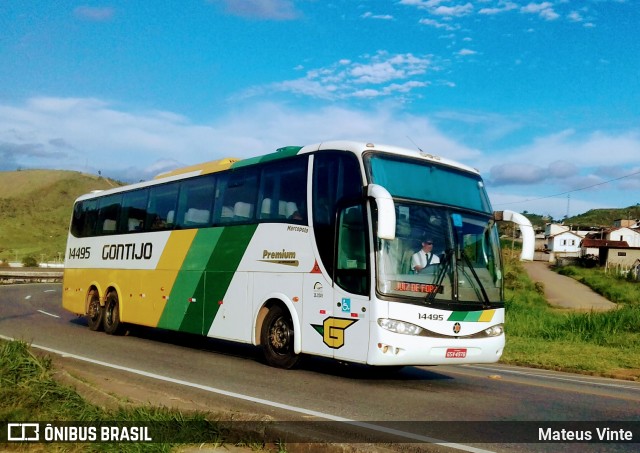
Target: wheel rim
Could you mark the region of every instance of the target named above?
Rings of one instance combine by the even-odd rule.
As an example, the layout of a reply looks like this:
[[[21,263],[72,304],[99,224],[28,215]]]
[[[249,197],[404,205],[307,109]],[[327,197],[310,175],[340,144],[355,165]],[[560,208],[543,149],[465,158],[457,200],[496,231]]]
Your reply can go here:
[[[112,300],[110,300],[105,311],[105,323],[108,327],[112,326],[114,322],[114,318],[117,312],[117,304]]]
[[[98,300],[97,299],[93,299],[90,301],[88,313],[90,320],[95,323],[99,320],[100,316],[100,305]]]
[[[273,351],[279,355],[283,355],[289,352],[293,332],[289,324],[285,318],[281,316],[273,322],[269,330],[269,342]]]

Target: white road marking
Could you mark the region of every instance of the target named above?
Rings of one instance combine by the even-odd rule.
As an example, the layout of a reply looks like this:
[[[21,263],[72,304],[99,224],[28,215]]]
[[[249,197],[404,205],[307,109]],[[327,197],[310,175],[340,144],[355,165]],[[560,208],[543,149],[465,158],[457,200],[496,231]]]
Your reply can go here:
[[[159,380],[202,390],[255,403],[334,421],[343,422],[355,426],[375,431],[386,433],[420,442],[430,443],[458,450],[476,453],[493,453],[493,452],[461,444],[448,442],[444,440],[384,427],[369,423],[359,421],[298,407],[228,391],[208,386],[127,367],[122,366],[77,355],[31,343],[31,347],[39,349],[65,357],[74,359]],[[15,339],[0,334],[0,338],[10,341]]]
[[[46,315],[57,318],[60,318],[60,316],[53,314],[47,312],[42,310],[36,310],[39,312]]]
[[[582,378],[575,378],[558,376],[554,376],[543,372],[525,371],[512,370],[499,367],[487,367],[475,365],[463,365],[463,367],[468,368],[484,370],[489,370],[495,372],[507,373],[517,375],[530,376],[554,380],[565,381],[576,383],[592,385],[597,386],[617,388],[627,389],[640,391],[640,386],[628,385],[620,384],[612,382],[603,382],[601,378],[593,378],[593,380],[587,378],[586,376]]]

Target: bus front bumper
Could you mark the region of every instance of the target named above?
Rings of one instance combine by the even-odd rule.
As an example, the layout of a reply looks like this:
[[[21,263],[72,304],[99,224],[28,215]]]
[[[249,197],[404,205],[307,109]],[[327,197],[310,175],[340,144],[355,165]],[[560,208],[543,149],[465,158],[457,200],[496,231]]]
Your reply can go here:
[[[494,363],[499,360],[503,352],[505,344],[505,338],[504,334],[495,337],[467,339],[454,337],[448,338],[436,338],[421,336],[406,335],[390,332],[377,328],[370,343],[367,364],[378,366],[464,364],[477,363]]]

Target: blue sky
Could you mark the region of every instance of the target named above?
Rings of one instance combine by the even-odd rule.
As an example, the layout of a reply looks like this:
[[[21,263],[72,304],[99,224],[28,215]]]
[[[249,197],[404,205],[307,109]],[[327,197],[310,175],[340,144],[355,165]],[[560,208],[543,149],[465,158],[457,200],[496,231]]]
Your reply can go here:
[[[70,1],[2,0],[0,10],[0,171],[21,168],[74,169],[134,182],[173,167],[232,156],[245,157],[268,153],[281,146],[310,144],[333,139],[352,139],[419,148],[479,168],[485,179],[494,208],[548,214],[557,219],[596,208],[624,207],[640,203],[640,5],[634,0],[552,0],[548,1],[464,0],[294,0]]]

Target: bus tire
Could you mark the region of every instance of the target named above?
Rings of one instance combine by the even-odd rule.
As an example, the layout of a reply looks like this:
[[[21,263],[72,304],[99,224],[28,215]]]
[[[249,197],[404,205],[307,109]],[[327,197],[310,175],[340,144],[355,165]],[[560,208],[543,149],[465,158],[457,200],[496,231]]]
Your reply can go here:
[[[280,368],[289,369],[295,366],[300,356],[294,352],[294,333],[293,322],[291,317],[287,310],[278,305],[274,305],[269,310],[264,320],[261,331],[261,343],[265,360],[269,365]]]
[[[103,324],[104,330],[107,334],[116,335],[120,333],[121,329],[121,323],[119,313],[119,305],[118,296],[116,291],[110,291],[107,295],[104,309]]]
[[[91,331],[97,331],[102,329],[103,327],[104,309],[101,305],[99,296],[96,290],[94,289],[89,292],[88,297],[89,302],[87,309],[87,320],[88,326]]]

